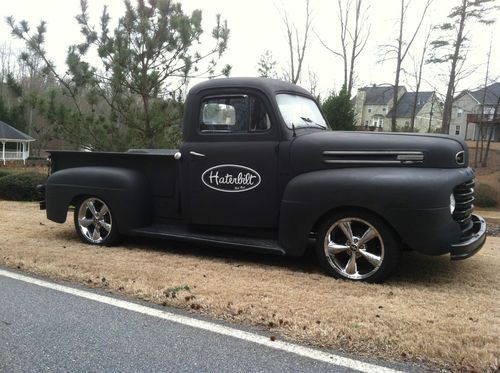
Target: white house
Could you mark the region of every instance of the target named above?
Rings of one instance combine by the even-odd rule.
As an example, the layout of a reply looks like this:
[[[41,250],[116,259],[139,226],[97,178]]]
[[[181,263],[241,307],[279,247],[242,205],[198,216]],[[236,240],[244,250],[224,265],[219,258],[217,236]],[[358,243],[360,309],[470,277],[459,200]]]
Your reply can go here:
[[[30,146],[30,142],[36,141],[35,139],[7,124],[1,121],[0,122],[0,142],[1,146],[0,151],[0,159],[5,166],[6,161],[14,161],[18,160],[24,163],[29,156]]]

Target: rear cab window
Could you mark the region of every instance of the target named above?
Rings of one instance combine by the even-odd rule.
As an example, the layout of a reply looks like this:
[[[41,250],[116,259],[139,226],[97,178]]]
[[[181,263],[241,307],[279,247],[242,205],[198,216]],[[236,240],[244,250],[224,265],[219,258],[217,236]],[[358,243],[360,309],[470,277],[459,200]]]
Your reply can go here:
[[[199,123],[199,129],[202,134],[238,134],[257,132],[265,132],[271,130],[271,123],[269,115],[264,104],[260,98],[250,95],[223,95],[219,96],[213,96],[203,99],[200,110]]]

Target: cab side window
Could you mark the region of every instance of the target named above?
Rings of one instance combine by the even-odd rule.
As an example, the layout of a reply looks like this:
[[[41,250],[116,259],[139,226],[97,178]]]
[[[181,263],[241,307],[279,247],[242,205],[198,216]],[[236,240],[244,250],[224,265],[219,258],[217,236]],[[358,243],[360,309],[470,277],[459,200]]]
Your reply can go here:
[[[199,126],[201,133],[238,133],[259,132],[268,131],[271,127],[271,123],[265,106],[259,98],[246,95],[230,95],[232,96],[211,97],[207,98],[202,101],[200,112]]]

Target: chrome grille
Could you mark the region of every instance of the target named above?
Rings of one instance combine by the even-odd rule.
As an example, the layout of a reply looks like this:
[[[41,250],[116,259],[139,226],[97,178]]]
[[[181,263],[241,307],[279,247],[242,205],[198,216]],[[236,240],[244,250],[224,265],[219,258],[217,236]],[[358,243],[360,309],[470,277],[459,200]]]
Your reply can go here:
[[[473,201],[474,203],[474,187],[475,183],[473,179],[469,181],[455,187],[453,192],[456,203],[455,210],[453,214],[453,218],[460,226],[463,233],[462,238],[464,240],[468,239],[471,234],[471,229],[473,225],[471,218],[472,213],[474,208]]]

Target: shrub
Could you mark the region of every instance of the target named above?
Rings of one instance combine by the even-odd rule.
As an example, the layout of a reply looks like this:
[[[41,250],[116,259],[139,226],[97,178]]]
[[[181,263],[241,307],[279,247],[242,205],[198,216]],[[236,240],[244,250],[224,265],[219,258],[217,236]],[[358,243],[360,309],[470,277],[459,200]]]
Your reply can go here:
[[[0,178],[0,199],[23,201],[34,201],[39,199],[39,195],[36,190],[36,185],[46,182],[46,176],[42,174],[34,172],[25,172],[23,173],[19,173],[9,174]]]
[[[12,173],[6,170],[0,170],[0,178],[2,178],[3,177],[11,174]]]
[[[487,184],[479,184],[475,189],[475,205],[482,207],[493,207],[497,206],[498,201],[497,200],[497,192],[494,188]]]

